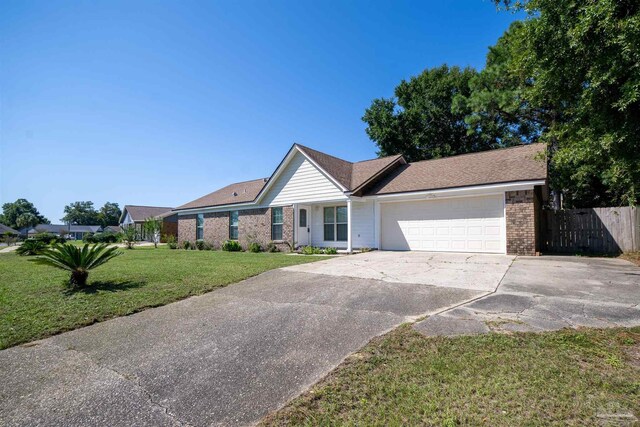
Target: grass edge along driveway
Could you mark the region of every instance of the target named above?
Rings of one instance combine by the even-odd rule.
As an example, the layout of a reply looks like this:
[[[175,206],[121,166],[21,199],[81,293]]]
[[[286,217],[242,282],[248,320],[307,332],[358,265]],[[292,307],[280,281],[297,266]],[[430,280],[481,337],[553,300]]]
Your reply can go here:
[[[0,253],[0,349],[43,338],[97,322],[174,302],[191,296],[198,295],[235,283],[268,270],[328,258],[318,257],[290,256],[282,253],[266,253],[170,250],[166,248],[141,247],[131,250],[123,250],[123,255],[92,271],[88,281],[89,285],[85,290],[71,291],[64,286],[68,278],[67,272],[29,262],[35,257],[21,257],[13,253]]]
[[[328,376],[279,411],[264,418],[261,426],[300,425],[370,425],[389,426],[412,425],[438,425],[442,426],[473,425],[507,426],[520,425],[635,425],[640,417],[640,327],[602,330],[586,329],[542,333],[490,334],[476,336],[427,338],[405,324],[395,330],[373,340],[359,352],[349,357]]]

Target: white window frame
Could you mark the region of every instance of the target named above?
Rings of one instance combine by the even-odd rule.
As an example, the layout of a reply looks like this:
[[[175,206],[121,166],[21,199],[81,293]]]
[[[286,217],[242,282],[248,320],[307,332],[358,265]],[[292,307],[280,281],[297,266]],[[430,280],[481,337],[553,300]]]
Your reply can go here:
[[[323,241],[328,242],[348,242],[348,236],[344,239],[338,239],[338,226],[341,225],[347,226],[347,235],[348,233],[348,225],[349,221],[348,214],[348,207],[343,205],[338,205],[334,206],[327,206],[323,207]],[[346,210],[346,221],[342,222],[338,222],[338,208],[342,208]],[[333,209],[333,222],[331,223],[326,222],[325,209]],[[327,239],[326,232],[326,226],[331,225],[333,226],[333,239]]]

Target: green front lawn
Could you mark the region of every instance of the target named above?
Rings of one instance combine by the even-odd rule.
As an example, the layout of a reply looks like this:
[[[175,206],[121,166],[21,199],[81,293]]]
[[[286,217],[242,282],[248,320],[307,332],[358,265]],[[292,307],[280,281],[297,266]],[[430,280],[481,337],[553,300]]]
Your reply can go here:
[[[491,334],[473,337],[443,338],[426,338],[405,325],[372,342],[358,353],[350,357],[330,375],[306,393],[263,421],[262,425],[318,425],[389,426],[412,425],[453,426],[460,425],[514,426],[571,425],[637,425],[640,414],[640,328],[607,330],[569,330],[540,334]]]
[[[315,257],[290,256],[277,253],[231,253],[216,251],[196,251],[170,250],[166,248],[140,247],[133,250],[121,249],[125,254],[90,272],[88,289],[73,292],[64,287],[69,276],[67,272],[29,262],[35,257],[21,257],[13,253],[0,253],[0,348],[5,348],[110,318],[129,314],[151,307],[163,305],[189,296],[201,294],[250,277],[271,269],[320,260]]]

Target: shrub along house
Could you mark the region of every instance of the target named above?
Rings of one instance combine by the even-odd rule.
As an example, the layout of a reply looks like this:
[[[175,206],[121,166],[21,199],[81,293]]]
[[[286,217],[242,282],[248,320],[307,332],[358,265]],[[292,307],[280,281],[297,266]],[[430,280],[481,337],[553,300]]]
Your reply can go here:
[[[174,209],[178,216],[178,238],[180,242],[203,239],[218,248],[226,239],[238,240],[245,248],[252,240],[264,244],[272,241],[281,247],[310,245],[343,249],[349,251],[365,247],[386,250],[408,250],[474,252],[534,255],[539,249],[540,209],[546,198],[547,170],[543,144],[533,144],[431,160],[409,163],[400,155],[352,163],[295,143],[270,177],[232,184]]]

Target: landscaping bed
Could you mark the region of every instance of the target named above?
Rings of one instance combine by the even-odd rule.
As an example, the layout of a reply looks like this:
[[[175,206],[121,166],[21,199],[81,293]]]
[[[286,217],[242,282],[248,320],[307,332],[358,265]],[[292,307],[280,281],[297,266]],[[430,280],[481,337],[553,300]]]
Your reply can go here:
[[[83,326],[114,317],[130,314],[151,307],[159,306],[191,296],[201,294],[242,280],[271,269],[320,260],[314,257],[292,257],[279,253],[264,253],[169,250],[165,248],[139,247],[133,250],[122,249],[123,254],[91,272],[89,279],[89,286],[85,289],[71,290],[65,285],[69,278],[69,273],[29,261],[35,257],[21,257],[12,252],[0,254],[0,348],[5,348]]]
[[[263,420],[262,425],[433,425],[444,426],[467,425],[510,426],[519,425],[637,425],[640,414],[640,328],[600,330],[573,330],[536,334],[491,334],[469,337],[445,338],[426,338],[406,325],[374,340],[359,352],[351,356],[325,379],[281,410]]]

